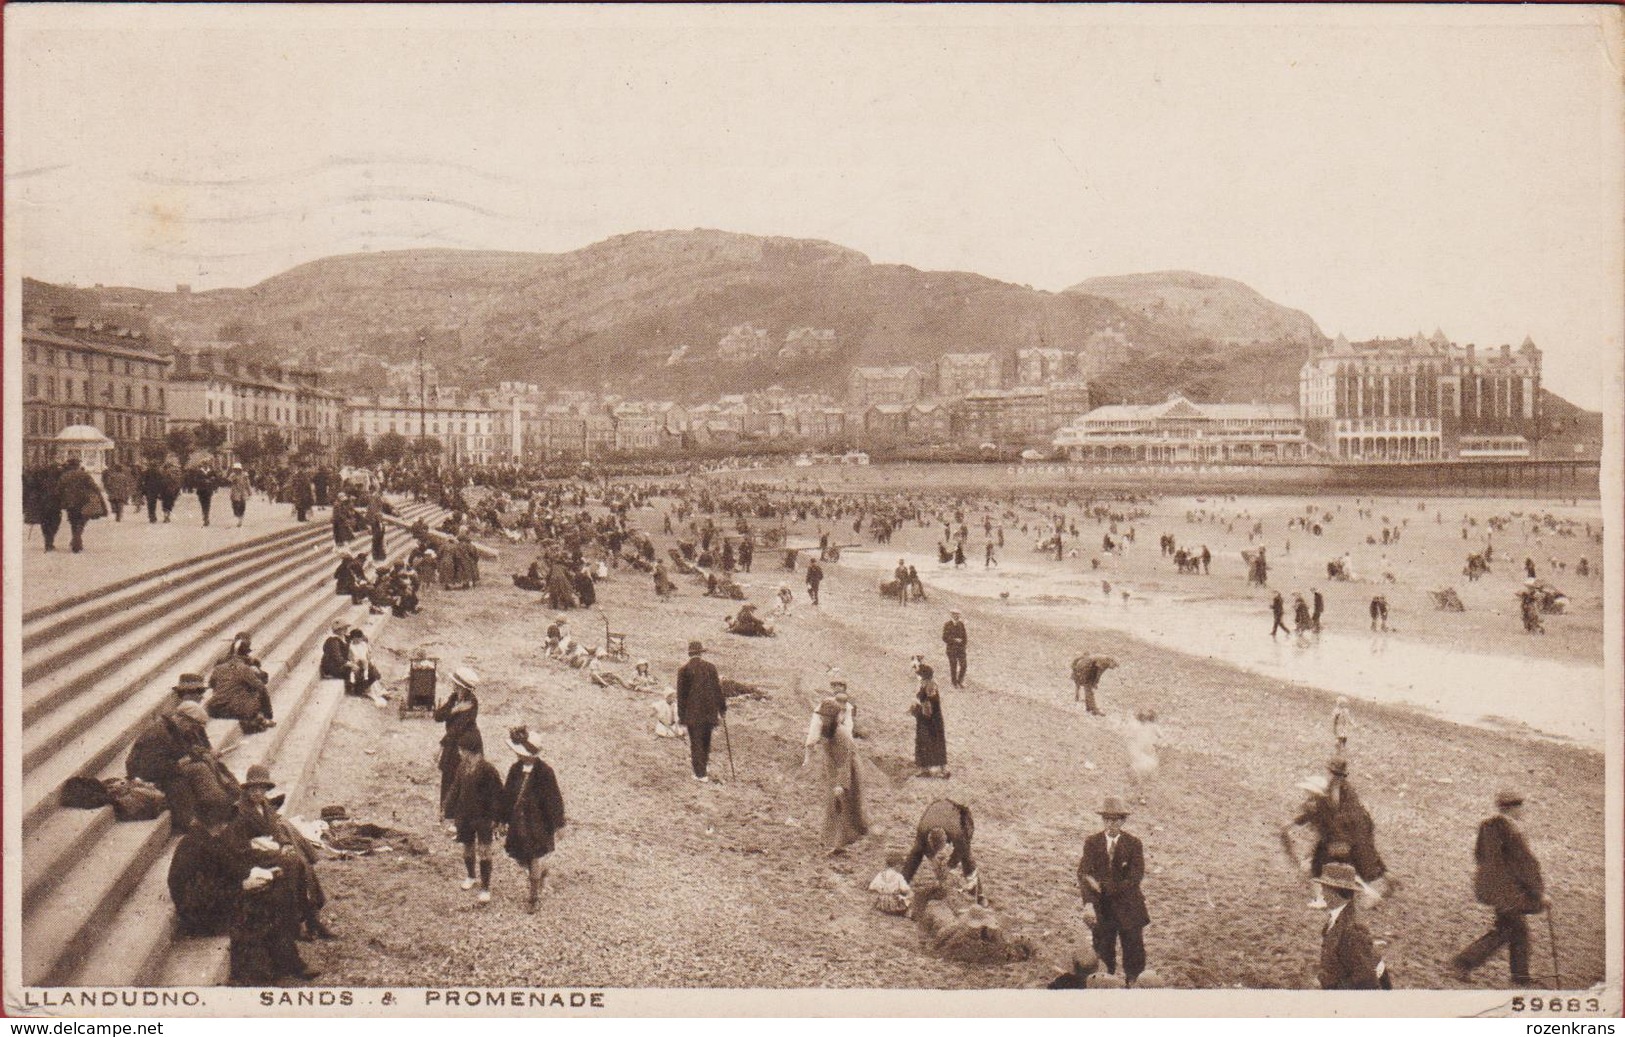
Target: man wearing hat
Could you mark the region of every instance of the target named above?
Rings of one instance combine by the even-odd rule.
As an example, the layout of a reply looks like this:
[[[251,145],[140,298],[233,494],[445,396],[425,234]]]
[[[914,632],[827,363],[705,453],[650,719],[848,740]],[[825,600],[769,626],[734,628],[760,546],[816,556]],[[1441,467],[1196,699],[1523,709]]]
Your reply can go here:
[[[1316,882],[1323,888],[1329,914],[1323,933],[1318,979],[1321,989],[1332,990],[1379,989],[1378,958],[1370,932],[1358,918],[1355,897],[1365,889],[1352,864],[1334,862],[1326,865]]]
[[[949,667],[949,677],[952,687],[963,688],[967,664],[968,635],[959,610],[952,609],[942,631]]]
[[[1108,974],[1116,975],[1117,945],[1121,942],[1124,979],[1131,987],[1144,969],[1146,960],[1142,931],[1150,919],[1140,886],[1145,872],[1142,842],[1121,828],[1129,812],[1123,797],[1109,794],[1098,811],[1103,821],[1103,830],[1087,837],[1076,875],[1084,904],[1084,919],[1093,931],[1093,946]]]
[[[688,729],[692,768],[695,780],[701,782],[712,782],[707,773],[712,731],[726,713],[727,705],[716,667],[703,658],[704,649],[700,641],[690,641],[688,647],[689,660],[677,674],[677,706],[679,722]]]
[[[184,673],[178,679],[172,690],[182,702],[190,701],[200,703],[204,695],[208,690],[208,683],[201,674],[193,673]]]
[[[195,700],[182,701],[177,709],[153,719],[132,744],[126,760],[126,776],[133,779],[138,778],[157,785],[168,797],[172,783],[176,780],[180,761],[189,754],[194,746],[210,747],[206,730],[207,714]]]
[[[1538,913],[1551,905],[1545,891],[1541,869],[1520,829],[1524,801],[1521,793],[1505,789],[1496,795],[1497,814],[1480,823],[1474,852],[1476,864],[1474,887],[1476,898],[1495,912],[1492,928],[1452,958],[1452,967],[1462,982],[1504,945],[1508,946],[1511,981],[1516,986],[1528,986],[1532,982],[1529,970],[1530,938],[1525,916]]]
[[[283,797],[270,797],[275,784],[267,767],[261,763],[249,766],[241,786],[242,790],[228,840],[253,847],[266,854],[275,855],[257,863],[271,864],[281,869],[298,895],[299,918],[311,938],[332,939],[335,934],[320,920],[319,913],[325,903],[325,895],[315,871],[316,856],[315,849],[296,828],[280,815],[278,808]],[[275,842],[275,850],[267,840]]]

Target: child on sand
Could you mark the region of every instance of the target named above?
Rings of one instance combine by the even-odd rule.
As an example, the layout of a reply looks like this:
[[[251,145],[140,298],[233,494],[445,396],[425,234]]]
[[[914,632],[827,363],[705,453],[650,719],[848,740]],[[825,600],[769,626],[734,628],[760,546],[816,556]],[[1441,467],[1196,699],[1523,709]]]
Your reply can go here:
[[[1332,717],[1332,729],[1336,748],[1340,754],[1346,749],[1349,734],[1352,728],[1352,721],[1347,698],[1338,696]]]
[[[1125,726],[1125,745],[1130,769],[1131,785],[1141,805],[1147,803],[1145,792],[1155,777],[1159,768],[1158,751],[1163,742],[1155,711],[1145,710],[1137,712]]]

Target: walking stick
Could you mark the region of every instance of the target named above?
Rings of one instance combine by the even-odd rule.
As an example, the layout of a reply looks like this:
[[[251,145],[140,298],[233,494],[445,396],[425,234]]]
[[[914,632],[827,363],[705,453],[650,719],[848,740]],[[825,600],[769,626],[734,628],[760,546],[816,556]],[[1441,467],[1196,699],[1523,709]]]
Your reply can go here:
[[[1554,986],[1559,990],[1564,989],[1561,982],[1558,964],[1558,957],[1555,938],[1555,927],[1553,922],[1551,906],[1548,904],[1545,911],[1548,927],[1549,942],[1553,965]]]
[[[721,716],[725,739],[725,745],[729,761],[730,769],[730,781],[737,781],[731,745],[731,739],[726,719],[726,714],[724,712]]]

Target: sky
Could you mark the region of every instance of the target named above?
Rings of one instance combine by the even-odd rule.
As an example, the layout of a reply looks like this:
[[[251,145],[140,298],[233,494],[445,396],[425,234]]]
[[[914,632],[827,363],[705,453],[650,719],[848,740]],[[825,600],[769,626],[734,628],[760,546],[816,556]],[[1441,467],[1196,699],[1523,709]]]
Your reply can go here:
[[[634,230],[702,227],[833,241],[885,262],[963,270],[1056,292],[1091,276],[1180,268],[1235,278],[1353,339],[1444,330],[1453,340],[1491,346],[1532,336],[1546,352],[1546,384],[1588,408],[1619,396],[1625,268],[1625,129],[1618,11],[1601,8],[1245,7],[284,8],[16,5],[4,7],[6,275],[88,285],[244,287],[312,258],[355,251],[432,247],[560,252]]]

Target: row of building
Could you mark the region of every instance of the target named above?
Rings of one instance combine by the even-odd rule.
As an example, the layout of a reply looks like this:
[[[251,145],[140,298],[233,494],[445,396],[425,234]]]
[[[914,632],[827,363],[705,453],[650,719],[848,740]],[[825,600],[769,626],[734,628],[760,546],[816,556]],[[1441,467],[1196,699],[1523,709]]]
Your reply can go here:
[[[1465,458],[1528,458],[1541,438],[1541,352],[1528,337],[1519,347],[1480,351],[1473,345],[1459,346],[1437,331],[1434,336],[1352,343],[1342,336],[1315,350],[1300,370],[1299,405],[1203,404],[1175,396],[1157,405],[1108,405],[1088,412],[1055,433],[1053,448],[1074,460],[1126,462],[1317,460],[1397,462]]]
[[[1451,343],[1442,335],[1351,344],[1343,337],[1316,349],[1300,370],[1299,404],[1210,404],[1177,397],[1152,405],[1113,404],[1092,409],[1080,354],[1043,349],[1017,351],[1017,385],[1005,387],[995,354],[945,354],[928,382],[918,367],[856,368],[845,407],[825,396],[773,389],[695,405],[546,390],[537,384],[504,382],[486,391],[436,385],[426,391],[353,398],[323,386],[318,373],[206,351],[161,354],[137,333],[61,316],[24,326],[22,371],[25,463],[53,457],[53,439],[67,426],[92,425],[113,441],[117,458],[133,464],[172,430],[211,425],[224,432],[219,452],[230,457],[239,443],[276,433],[291,451],[334,457],[348,437],[433,440],[444,457],[471,462],[651,452],[709,445],[796,440],[812,445],[982,445],[1042,447],[1075,459],[1108,461],[1421,460],[1454,457],[1529,456],[1540,430],[1540,350],[1531,342],[1484,351]],[[829,341],[812,329],[796,329],[798,345]]]

